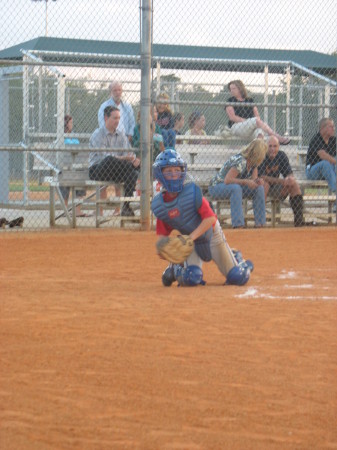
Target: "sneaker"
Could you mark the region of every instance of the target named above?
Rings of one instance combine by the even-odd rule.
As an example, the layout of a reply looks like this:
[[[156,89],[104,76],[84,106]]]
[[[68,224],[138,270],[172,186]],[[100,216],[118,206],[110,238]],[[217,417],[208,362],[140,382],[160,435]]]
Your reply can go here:
[[[290,144],[291,140],[288,138],[284,138],[281,142],[280,140],[280,145],[284,145],[285,146]]]
[[[6,218],[0,218],[0,226],[1,228],[5,228],[9,223]]]
[[[252,273],[254,269],[254,265],[252,261],[250,260],[245,260],[242,255],[242,254],[239,250],[233,249],[231,249],[235,259],[239,265],[249,269]]]
[[[125,204],[124,204],[121,211],[121,216],[126,216],[131,217],[135,216],[134,212],[129,205]]]
[[[9,222],[8,224],[10,228],[19,227],[23,227],[24,218],[23,217],[19,217]]]
[[[220,136],[226,138],[231,136],[231,132],[229,127],[226,125],[220,125],[218,129],[214,131],[214,135],[216,136]]]

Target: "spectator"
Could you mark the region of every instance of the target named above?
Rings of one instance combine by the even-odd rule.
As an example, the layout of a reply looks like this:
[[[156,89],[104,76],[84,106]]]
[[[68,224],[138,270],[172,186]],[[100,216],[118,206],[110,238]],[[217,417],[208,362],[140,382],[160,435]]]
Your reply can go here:
[[[64,138],[64,145],[79,145],[80,143],[78,139],[70,136],[72,132],[73,128],[73,119],[71,115],[65,115],[64,120],[64,133],[68,135],[68,136]],[[60,186],[60,191],[64,200],[66,206],[68,206],[69,196],[70,192],[70,188],[66,186]],[[81,204],[78,204],[75,211],[76,217],[89,217],[92,215],[82,212],[81,208]],[[86,196],[86,190],[75,190],[76,198],[81,198]]]
[[[242,81],[240,80],[233,80],[227,85],[231,95],[227,102],[239,103],[234,106],[228,105],[225,109],[229,119],[228,125],[232,134],[233,135],[250,140],[256,138],[264,138],[264,132],[271,136],[277,137],[281,145],[287,145],[290,143],[290,139],[286,137],[283,137],[274,131],[264,122],[261,119],[257,108],[254,104],[253,98],[248,97],[247,91]]]
[[[164,150],[163,136],[161,128],[157,125],[156,121],[157,115],[157,110],[155,105],[153,108],[153,119],[150,113],[151,121],[151,134],[153,142],[154,151],[153,152],[153,160],[160,152]],[[137,116],[137,123],[134,130],[132,142],[133,147],[138,148],[140,147],[140,110]]]
[[[125,192],[125,196],[129,197],[133,196],[139,172],[140,161],[133,152],[127,151],[130,147],[129,141],[123,131],[118,130],[118,126],[120,118],[120,113],[117,107],[111,106],[107,106],[104,110],[104,114],[105,126],[95,130],[90,139],[89,147],[96,148],[106,148],[107,152],[92,152],[89,156],[89,175],[90,179],[95,180],[120,183],[124,183]],[[121,216],[134,216],[134,212],[130,206],[129,202],[125,202],[122,208]],[[114,147],[116,149],[126,149],[126,152],[113,152]]]
[[[173,128],[172,113],[168,103],[169,99],[169,97],[167,93],[163,92],[157,97],[156,106],[158,114],[157,121],[157,123],[163,131],[165,128],[165,130]]]
[[[306,175],[309,180],[326,180],[328,183],[329,189],[336,194],[336,145],[335,126],[333,120],[330,118],[322,118],[319,123],[319,131],[312,139],[309,144],[306,162]]]
[[[131,142],[135,125],[135,121],[134,114],[132,107],[130,104],[122,100],[123,87],[121,83],[115,80],[109,86],[111,98],[102,104],[99,109],[98,114],[98,123],[100,128],[104,128],[105,124],[104,111],[107,106],[113,106],[118,108],[120,112],[120,120],[118,128],[118,131],[123,131],[127,136],[130,142]]]
[[[279,150],[280,145],[278,140],[275,136],[271,136],[268,140],[268,151],[265,159],[258,170],[259,176],[264,180],[265,198],[266,200],[268,193],[271,197],[283,200],[289,195],[290,204],[294,214],[294,226],[299,227],[304,226],[303,213],[303,198],[300,187],[295,178],[287,156],[285,152]],[[280,177],[281,174],[283,178]]]
[[[217,174],[211,180],[208,191],[211,199],[230,199],[232,224],[233,228],[243,228],[245,224],[242,206],[242,198],[253,198],[253,206],[255,223],[255,227],[263,227],[266,221],[264,187],[264,183],[262,179],[258,177],[258,167],[264,159],[267,151],[267,145],[262,139],[255,139],[240,153],[229,158]]]
[[[189,130],[184,134],[187,136],[206,136],[206,133],[204,129],[206,122],[204,114],[203,114],[199,111],[194,111],[189,117],[188,121],[189,125]],[[208,140],[190,140],[185,142],[193,145],[204,144],[208,144],[211,142]]]
[[[73,129],[73,119],[71,115],[65,115],[64,120],[64,132],[65,134],[69,134],[64,140],[64,143],[67,145],[79,145],[80,143],[78,139],[70,136],[70,133],[72,133]]]
[[[182,142],[176,139],[177,135],[181,135],[181,131],[180,130],[184,127],[185,119],[184,115],[181,113],[177,113],[175,114],[174,114],[172,119],[173,123],[174,124],[172,129],[166,130],[162,130],[165,148],[171,148],[175,149],[175,147],[176,143]]]

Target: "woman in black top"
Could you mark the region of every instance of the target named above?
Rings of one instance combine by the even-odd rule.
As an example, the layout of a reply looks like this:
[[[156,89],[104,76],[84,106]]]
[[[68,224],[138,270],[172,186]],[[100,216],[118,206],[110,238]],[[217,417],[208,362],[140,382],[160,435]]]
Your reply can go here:
[[[228,100],[228,102],[237,103],[237,105],[225,107],[229,120],[228,124],[233,135],[245,138],[252,140],[256,138],[264,138],[264,133],[277,137],[281,145],[287,145],[291,142],[289,138],[281,136],[270,128],[266,123],[261,120],[257,107],[255,106],[252,98],[248,97],[246,88],[241,80],[234,80],[228,83],[228,89],[232,95]]]

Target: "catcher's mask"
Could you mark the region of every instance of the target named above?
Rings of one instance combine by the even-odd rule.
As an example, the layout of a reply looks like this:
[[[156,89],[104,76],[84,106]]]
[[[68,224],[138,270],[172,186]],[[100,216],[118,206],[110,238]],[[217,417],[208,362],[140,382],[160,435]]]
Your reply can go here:
[[[184,183],[186,176],[187,169],[187,165],[178,153],[173,149],[167,148],[157,156],[155,161],[153,165],[153,177],[159,181],[168,192],[181,192],[183,188]],[[181,172],[179,173],[175,172],[174,175],[170,172],[164,175],[163,169],[167,167],[181,167]]]

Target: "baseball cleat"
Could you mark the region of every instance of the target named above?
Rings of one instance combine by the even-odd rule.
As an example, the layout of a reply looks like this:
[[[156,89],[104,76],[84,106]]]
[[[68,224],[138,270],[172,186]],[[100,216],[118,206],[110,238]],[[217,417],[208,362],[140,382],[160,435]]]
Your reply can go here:
[[[6,218],[0,218],[0,226],[1,228],[5,228],[8,223],[9,223]]]
[[[171,286],[174,281],[176,281],[176,277],[175,279],[173,264],[170,264],[165,270],[162,275],[162,281],[163,285],[167,287]]]
[[[231,249],[235,259],[239,265],[241,265],[247,268],[251,271],[249,272],[253,272],[254,268],[254,265],[252,261],[250,260],[245,260],[242,255],[242,254],[239,250],[233,249]]]
[[[18,217],[18,218],[11,220],[13,221],[8,222],[8,224],[10,228],[19,227],[23,227],[24,218],[22,217]]]

